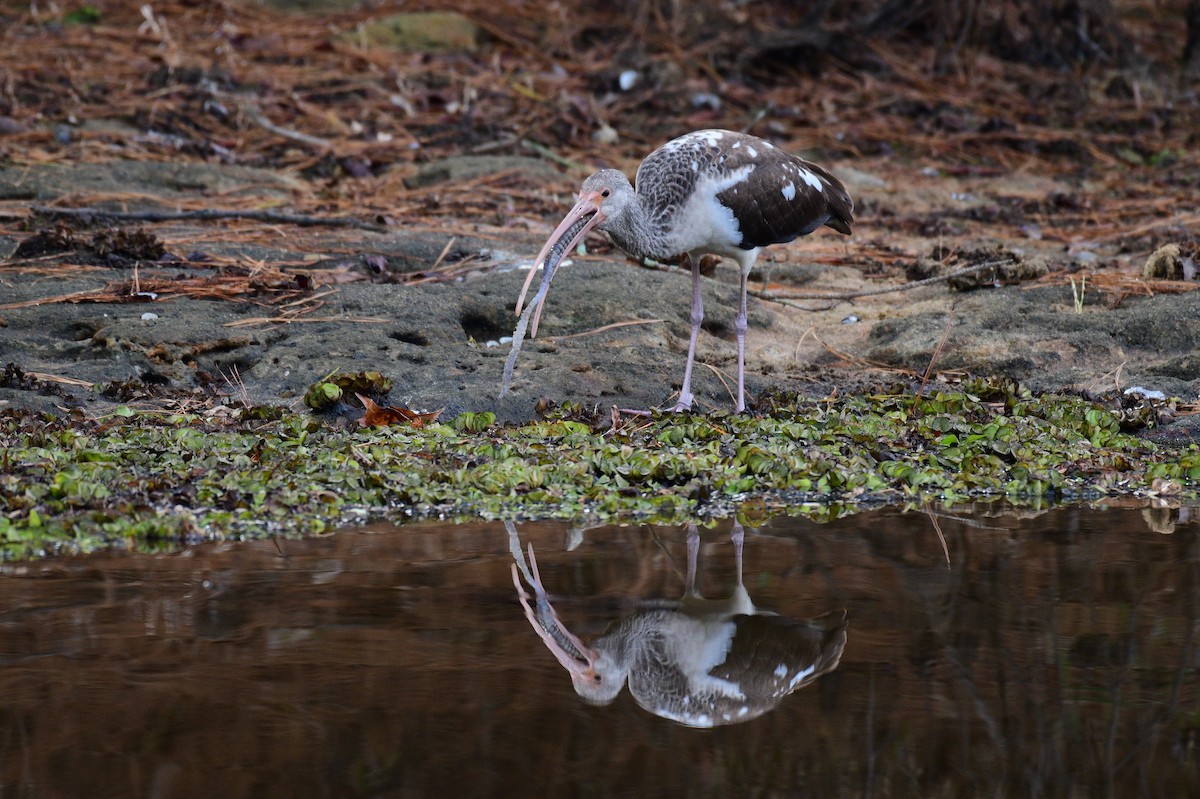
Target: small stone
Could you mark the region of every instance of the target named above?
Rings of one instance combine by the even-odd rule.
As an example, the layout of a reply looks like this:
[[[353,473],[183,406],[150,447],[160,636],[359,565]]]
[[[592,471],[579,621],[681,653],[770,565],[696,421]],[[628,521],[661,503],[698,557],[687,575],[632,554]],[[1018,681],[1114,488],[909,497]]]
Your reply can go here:
[[[606,123],[599,128],[593,135],[593,138],[596,143],[603,145],[611,145],[616,144],[619,140],[619,135],[616,130]]]
[[[147,321],[145,322],[154,321],[160,318],[158,315],[152,312],[146,312],[141,315],[142,321]]]
[[[25,132],[25,126],[18,121],[8,116],[0,116],[0,135],[9,135]]]

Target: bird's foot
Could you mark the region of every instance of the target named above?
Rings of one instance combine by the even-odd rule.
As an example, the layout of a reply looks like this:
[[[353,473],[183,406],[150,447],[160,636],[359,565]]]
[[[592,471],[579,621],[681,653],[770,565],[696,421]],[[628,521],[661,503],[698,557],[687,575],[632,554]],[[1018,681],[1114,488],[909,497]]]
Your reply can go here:
[[[677,402],[669,411],[675,413],[689,412],[691,409],[693,397],[690,391],[682,394]]]

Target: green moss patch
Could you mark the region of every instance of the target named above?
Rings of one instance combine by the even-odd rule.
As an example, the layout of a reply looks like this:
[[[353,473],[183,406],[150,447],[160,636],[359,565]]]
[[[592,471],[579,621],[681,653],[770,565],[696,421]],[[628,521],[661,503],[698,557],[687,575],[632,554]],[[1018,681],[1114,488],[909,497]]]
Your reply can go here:
[[[901,394],[813,401],[774,397],[761,400],[757,416],[665,414],[651,418],[624,417],[616,430],[607,418],[588,418],[572,407],[558,408],[541,421],[520,426],[495,426],[489,414],[469,414],[423,427],[350,428],[301,414],[258,409],[208,416],[122,410],[101,419],[49,417],[15,410],[0,413],[0,554],[8,558],[122,545],[149,551],[217,538],[315,534],[368,518],[444,516],[670,521],[703,516],[765,515],[802,509],[821,516],[890,501],[959,501],[989,496],[1020,503],[1072,500],[1135,492],[1195,495],[1200,478],[1200,449],[1166,450],[1122,431],[1120,416],[1077,398],[1034,395],[1012,384],[978,381],[920,398]]]

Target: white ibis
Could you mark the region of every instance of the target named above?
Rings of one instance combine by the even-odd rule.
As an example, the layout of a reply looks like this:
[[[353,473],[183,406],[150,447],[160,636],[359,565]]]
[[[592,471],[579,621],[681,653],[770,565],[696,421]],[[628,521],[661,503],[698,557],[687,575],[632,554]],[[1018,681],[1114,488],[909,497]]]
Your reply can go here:
[[[692,270],[691,327],[687,361],[676,412],[692,408],[691,378],[698,337],[703,317],[699,260],[706,252],[735,259],[740,267],[740,304],[735,326],[738,366],[736,412],[744,411],[744,359],[747,322],[747,278],[762,247],[787,242],[826,226],[849,236],[854,204],[841,183],[823,168],[784,151],[762,138],[725,130],[701,130],[674,139],[648,155],[636,173],[636,191],[622,172],[612,169],[599,170],[584,181],[575,204],[542,248],[517,300],[516,311],[519,315],[537,267],[543,268],[542,284],[529,306],[534,310],[530,337],[535,337],[549,284],[559,264],[593,228],[605,231],[617,245],[637,259],[671,260],[679,256]],[[500,395],[506,394],[525,325],[519,322]]]
[[[513,579],[528,621],[570,676],[577,694],[592,704],[609,704],[627,684],[637,704],[651,713],[692,727],[708,727],[745,722],[775,708],[783,698],[838,666],[847,638],[845,610],[835,611],[808,621],[796,621],[756,609],[742,583],[742,526],[735,525],[733,533],[737,571],[736,587],[728,599],[704,600],[695,589],[696,564],[700,541],[695,524],[688,528],[688,560],[685,595],[679,603],[660,604],[622,618],[589,645],[570,632],[555,613],[540,578],[531,545],[527,568],[513,527],[508,527],[514,556]],[[537,596],[531,598],[520,581],[519,568]]]

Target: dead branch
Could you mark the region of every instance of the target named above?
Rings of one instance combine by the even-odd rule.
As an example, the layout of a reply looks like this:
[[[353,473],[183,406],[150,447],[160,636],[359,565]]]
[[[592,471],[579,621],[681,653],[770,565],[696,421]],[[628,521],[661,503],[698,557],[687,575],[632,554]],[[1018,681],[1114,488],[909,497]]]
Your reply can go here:
[[[807,293],[787,294],[769,293],[761,291],[751,291],[750,294],[764,300],[790,305],[786,300],[803,299],[815,300],[846,301],[858,298],[910,290],[924,286],[946,281],[959,276],[969,274],[1013,263],[1011,259],[998,259],[966,267],[947,274],[915,281],[901,285],[861,291],[836,294],[822,293]]]
[[[593,329],[577,333],[557,336],[547,337],[543,339],[544,342],[565,340],[590,336],[613,329],[630,326],[655,324],[664,322],[664,319],[649,319],[645,320],[631,320],[604,325]]]
[[[271,133],[316,149],[321,152],[326,152],[332,150],[332,143],[324,139],[277,125],[272,122],[257,109],[247,104],[240,104],[239,109],[250,119],[265,130]]]

